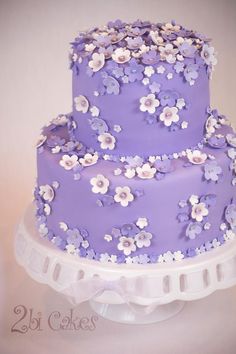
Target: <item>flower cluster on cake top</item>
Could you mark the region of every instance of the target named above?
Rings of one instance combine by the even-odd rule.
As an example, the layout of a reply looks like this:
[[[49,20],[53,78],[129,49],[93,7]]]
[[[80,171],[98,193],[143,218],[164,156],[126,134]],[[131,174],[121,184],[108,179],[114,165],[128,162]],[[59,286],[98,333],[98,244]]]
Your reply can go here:
[[[169,23],[152,23],[148,21],[137,20],[132,23],[126,23],[119,20],[111,21],[105,26],[92,28],[91,30],[80,32],[72,43],[71,63],[71,67],[80,70],[76,63],[80,64],[86,57],[88,62],[88,74],[91,75],[98,72],[106,66],[111,75],[105,71],[104,81],[105,90],[117,94],[119,90],[120,78],[122,83],[133,82],[137,80],[143,80],[144,74],[149,78],[155,71],[162,74],[166,68],[161,64],[166,63],[172,65],[175,72],[182,75],[184,79],[192,85],[198,76],[198,70],[201,65],[207,65],[209,74],[217,61],[216,58],[214,48],[209,45],[210,39],[195,31],[187,29],[181,25],[176,24],[174,20]]]

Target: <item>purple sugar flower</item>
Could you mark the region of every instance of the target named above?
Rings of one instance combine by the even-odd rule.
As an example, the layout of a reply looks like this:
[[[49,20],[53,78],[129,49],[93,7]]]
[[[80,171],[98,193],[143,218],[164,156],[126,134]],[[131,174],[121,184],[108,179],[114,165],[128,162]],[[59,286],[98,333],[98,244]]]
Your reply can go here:
[[[103,195],[101,199],[102,199],[103,205],[104,206],[109,206],[113,204],[114,204],[114,200],[112,196],[107,194],[105,195]]]
[[[186,81],[190,82],[194,80],[198,77],[198,65],[196,64],[188,64],[184,71],[184,76],[186,80]]]
[[[207,194],[209,195],[205,195],[200,198],[200,202],[203,203],[205,203],[207,207],[210,207],[215,205],[216,203],[217,196],[214,194]]]
[[[67,240],[68,244],[72,244],[73,245],[77,248],[79,248],[80,245],[83,240],[82,236],[81,235],[79,230],[75,228],[73,229],[71,229],[67,230]]]
[[[201,223],[197,222],[193,222],[189,223],[186,229],[186,236],[191,239],[195,239],[202,231],[202,227]]]
[[[143,54],[142,58],[142,62],[147,65],[151,65],[156,64],[159,60],[159,56],[156,51],[152,50],[148,52]]]
[[[235,228],[236,230],[236,204],[231,204],[229,205],[228,205],[225,211],[225,217],[226,221],[230,224],[231,228],[236,231]]]
[[[172,160],[167,159],[165,160],[156,160],[154,164],[154,165],[158,172],[163,173],[163,174],[168,173],[173,171],[173,165],[171,161]]]
[[[118,81],[114,78],[112,76],[108,76],[103,79],[103,84],[105,87],[107,93],[109,94],[113,94],[118,95],[120,90],[120,86]]]
[[[149,90],[150,88],[151,93],[159,93],[160,91],[160,89],[161,85],[157,82],[156,81],[152,82],[149,86]]]
[[[52,148],[56,146],[60,146],[64,145],[65,141],[66,140],[58,136],[52,135],[49,139],[48,137],[46,144],[47,142],[47,147],[48,145],[51,149]]]
[[[73,151],[77,146],[79,144],[73,141],[70,141],[68,142],[64,145],[61,147],[61,151],[64,152],[69,152]]]
[[[129,224],[124,224],[121,228],[121,234],[125,236],[133,236],[140,232],[139,228],[133,223]]]
[[[155,179],[158,181],[162,180],[165,176],[165,174],[163,173],[157,172],[155,175]]]
[[[87,249],[86,254],[87,252],[86,258],[90,259],[94,259],[95,257],[95,253],[94,249]]]
[[[185,66],[183,62],[180,62],[178,60],[174,66],[175,72],[178,73],[185,71],[184,70],[184,66]]]
[[[142,160],[144,159],[138,156],[133,157],[131,156],[127,156],[125,162],[126,160],[126,164],[125,167],[128,168],[136,168],[142,166],[144,160]]]
[[[150,262],[150,259],[148,255],[146,254],[140,254],[138,257],[140,265],[141,264],[146,264]]]
[[[185,42],[179,46],[179,50],[181,54],[185,57],[189,58],[193,58],[195,54],[196,50],[196,48],[188,43],[189,42]]]
[[[189,257],[193,257],[197,254],[196,253],[195,249],[191,248],[190,248],[186,250],[186,256]]]
[[[112,73],[117,79],[124,76],[124,73],[123,68],[118,66],[118,65],[117,63],[117,67],[112,70]]]
[[[218,147],[218,149],[223,148],[226,146],[226,140],[224,136],[218,135],[213,135],[215,136],[210,137],[207,142],[208,142],[208,145],[212,147],[217,149]]]
[[[210,161],[209,163],[205,164],[204,169],[204,176],[206,180],[210,181],[217,182],[219,178],[219,176],[222,172],[222,168],[218,165],[216,161]]]
[[[125,73],[128,77],[130,82],[133,82],[137,80],[142,80],[143,78],[143,74],[142,74],[144,70],[144,66],[140,64],[138,64],[136,60],[133,58],[132,58],[129,63],[129,65],[125,67]]]
[[[161,91],[158,96],[159,99],[162,106],[167,106],[171,107],[175,106],[176,101],[178,98],[178,94],[174,91],[168,90],[164,90],[166,91]]]
[[[89,124],[90,124],[92,130],[98,131],[99,134],[102,134],[108,131],[108,127],[106,123],[103,119],[99,118],[95,117],[97,118],[93,118],[89,120]]]
[[[96,38],[96,39],[93,43],[95,46],[100,47],[108,47],[111,43],[111,38],[110,40],[109,36],[98,35]]]
[[[177,218],[179,222],[185,222],[189,220],[189,215],[186,213],[179,213],[177,216]]]
[[[121,237],[121,232],[119,228],[112,228],[111,234],[112,234],[114,238],[118,238]]]
[[[105,58],[108,59],[112,56],[113,51],[113,47],[111,45],[107,47],[99,47],[98,52],[104,54]]]
[[[110,28],[113,28],[120,29],[124,27],[125,27],[126,23],[121,21],[122,20],[118,19],[114,21],[109,21],[107,25],[109,29]]]
[[[138,37],[132,38],[128,38],[126,39],[127,43],[127,47],[130,49],[136,50],[134,49],[139,49],[142,45],[144,43],[142,38],[139,35]]]

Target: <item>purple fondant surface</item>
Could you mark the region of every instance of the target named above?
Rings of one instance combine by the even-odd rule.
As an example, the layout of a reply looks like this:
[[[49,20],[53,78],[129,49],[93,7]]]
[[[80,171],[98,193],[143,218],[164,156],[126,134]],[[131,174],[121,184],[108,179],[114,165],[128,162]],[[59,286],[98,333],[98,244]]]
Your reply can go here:
[[[79,75],[73,74],[73,98],[80,95],[85,95],[92,107],[94,105],[99,107],[101,116],[108,124],[112,131],[113,125],[120,125],[122,129],[121,133],[111,132],[117,139],[115,154],[122,155],[139,155],[144,156],[162,154],[168,154],[181,151],[187,148],[196,146],[202,140],[209,102],[209,82],[205,66],[201,67],[198,78],[193,86],[191,86],[174,72],[173,66],[167,63],[161,65],[165,65],[167,72],[172,72],[174,76],[172,80],[168,80],[165,75],[158,75],[158,81],[164,90],[171,90],[177,92],[180,97],[185,99],[187,108],[179,113],[182,121],[187,121],[189,124],[187,129],[174,131],[170,131],[160,122],[149,125],[144,121],[147,114],[139,110],[139,99],[149,93],[148,88],[138,81],[127,85],[123,85],[119,95],[110,95],[94,96],[94,91],[98,90],[102,81],[101,73],[95,73],[93,77],[89,77],[86,73],[87,59],[79,66]],[[94,131],[90,128],[89,121],[91,117],[90,112],[84,113],[78,112],[74,109],[73,114],[74,118],[78,125],[76,132],[77,139],[96,150],[105,153],[112,153],[108,149],[102,150],[101,149]]]

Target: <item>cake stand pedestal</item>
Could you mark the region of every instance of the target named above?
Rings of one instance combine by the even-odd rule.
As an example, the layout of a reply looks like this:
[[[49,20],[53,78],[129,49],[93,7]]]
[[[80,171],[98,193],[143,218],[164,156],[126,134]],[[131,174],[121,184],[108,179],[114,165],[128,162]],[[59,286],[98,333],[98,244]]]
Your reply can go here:
[[[34,206],[30,205],[15,232],[15,255],[19,264],[23,266],[29,275],[38,282],[44,283],[63,294],[75,305],[88,300],[93,310],[101,316],[110,320],[123,323],[142,324],[161,321],[176,315],[183,307],[185,302],[202,298],[207,296],[219,289],[223,289],[236,285],[236,240],[231,240],[217,248],[193,258],[189,258],[176,262],[140,265],[130,264],[120,264],[104,263],[66,254],[41,237],[35,227]]]

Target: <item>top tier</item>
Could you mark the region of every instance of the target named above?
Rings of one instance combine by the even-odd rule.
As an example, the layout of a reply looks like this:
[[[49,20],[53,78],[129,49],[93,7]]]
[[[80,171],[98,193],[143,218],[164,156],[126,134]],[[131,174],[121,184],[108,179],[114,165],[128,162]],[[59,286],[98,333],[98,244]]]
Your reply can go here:
[[[129,24],[118,21],[108,23],[105,27],[92,29],[86,32],[81,32],[72,44],[71,65],[73,73],[73,117],[76,123],[75,135],[77,139],[87,146],[103,154],[124,156],[133,155],[145,156],[156,155],[168,155],[196,147],[203,140],[205,124],[209,107],[209,77],[216,60],[213,47],[208,46],[210,40],[196,32],[174,23],[156,24],[138,21]]]

